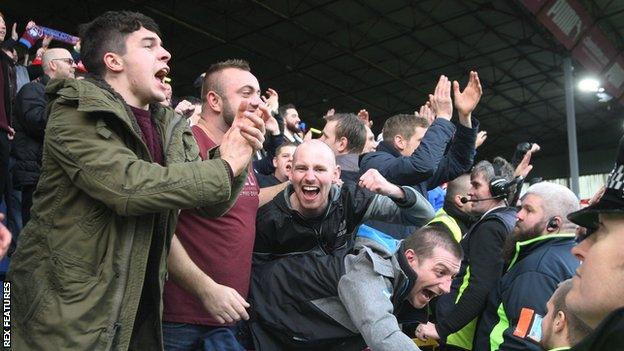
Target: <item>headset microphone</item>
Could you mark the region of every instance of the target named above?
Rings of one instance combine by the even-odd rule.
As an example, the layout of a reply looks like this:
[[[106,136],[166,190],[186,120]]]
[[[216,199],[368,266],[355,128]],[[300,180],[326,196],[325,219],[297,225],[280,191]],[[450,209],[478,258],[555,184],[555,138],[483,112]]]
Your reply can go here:
[[[489,200],[498,199],[499,199],[503,196],[497,196],[499,197],[494,197],[478,199],[470,199],[466,197],[461,197],[460,202],[464,204],[470,202],[476,202]]]
[[[480,199],[470,199],[466,197],[460,198],[460,202],[464,204],[470,202],[476,202],[488,200],[507,198],[508,192],[511,186],[516,185],[522,183],[524,178],[522,176],[518,176],[510,181],[498,176],[493,178],[490,182],[490,191],[493,197]]]

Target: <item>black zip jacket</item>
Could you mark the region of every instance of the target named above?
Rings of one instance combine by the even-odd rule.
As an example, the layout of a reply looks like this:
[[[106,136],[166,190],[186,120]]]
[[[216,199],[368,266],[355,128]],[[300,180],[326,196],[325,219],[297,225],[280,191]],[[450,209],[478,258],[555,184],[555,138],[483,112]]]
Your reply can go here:
[[[502,256],[502,248],[507,236],[511,233],[516,221],[516,209],[511,207],[499,207],[487,213],[465,234],[460,243],[464,251],[464,255],[458,275],[454,278],[451,287],[451,293],[440,296],[437,301],[436,310],[438,321],[436,329],[442,341],[448,344],[470,350],[476,327],[472,321],[478,318],[485,308],[488,294],[498,283],[504,271],[504,264]],[[458,332],[460,333],[462,345],[458,345],[455,340],[447,340],[448,335]]]
[[[45,95],[45,87],[50,78],[45,74],[40,81],[33,81],[24,85],[17,95],[15,102],[15,116],[13,125],[16,132],[14,142],[13,152],[16,162],[13,168],[13,184],[15,188],[20,189],[24,186],[33,186],[37,184],[41,171],[41,163],[44,134],[47,122],[46,105],[47,107],[47,99]]]
[[[474,343],[473,350],[504,350],[509,351],[542,350],[539,346],[528,339],[528,331],[517,326],[528,325],[518,321],[529,319],[533,314],[545,315],[546,303],[560,282],[572,277],[579,264],[578,260],[570,253],[575,244],[573,234],[552,234],[537,237],[516,244],[516,254],[496,288],[489,295],[485,311],[480,318]]]
[[[256,226],[256,237],[254,249],[255,256],[276,255],[281,255],[308,251],[314,249],[329,253],[348,244],[353,242],[353,234],[357,226],[367,219],[373,218],[382,220],[403,222],[418,226],[424,225],[434,214],[431,206],[424,197],[410,187],[403,187],[406,197],[401,200],[375,194],[354,184],[345,184],[341,187],[333,186],[330,192],[328,205],[323,215],[319,218],[307,219],[290,206],[290,195],[294,191],[291,184],[270,202],[258,210]]]

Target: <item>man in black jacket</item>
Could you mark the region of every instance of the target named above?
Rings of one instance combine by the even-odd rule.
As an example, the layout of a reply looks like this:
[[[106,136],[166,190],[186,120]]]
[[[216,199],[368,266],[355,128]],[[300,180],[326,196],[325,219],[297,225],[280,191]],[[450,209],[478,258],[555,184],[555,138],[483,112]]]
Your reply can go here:
[[[569,252],[575,244],[574,237],[576,225],[567,220],[566,215],[579,209],[579,199],[571,190],[559,184],[541,182],[530,186],[522,198],[515,228],[504,244],[503,255],[506,263],[505,272],[498,285],[490,292],[485,310],[480,318],[473,350],[503,350],[510,351],[541,350],[531,339],[530,322],[536,314],[544,316],[546,303],[560,282],[572,277],[580,262]]]
[[[14,143],[14,153],[16,160],[13,170],[13,187],[22,191],[22,216],[23,226],[27,223],[30,217],[30,208],[32,204],[32,197],[40,175],[42,148],[44,135],[47,119],[46,111],[47,99],[45,95],[45,86],[50,79],[74,78],[76,65],[69,51],[61,48],[54,48],[46,51],[42,58],[42,63],[44,74],[40,79],[24,85],[17,95],[15,103],[15,121],[14,125],[16,132]]]
[[[254,248],[255,258],[269,258],[275,255],[283,255],[315,249],[329,253],[353,243],[353,233],[356,227],[364,221],[371,218],[382,220],[406,222],[420,227],[433,217],[433,209],[426,199],[411,187],[400,187],[390,183],[375,170],[371,170],[362,176],[358,184],[345,184],[341,187],[336,186],[340,171],[335,162],[335,157],[331,149],[321,141],[311,140],[300,145],[294,153],[291,177],[291,184],[270,202],[259,209],[256,224],[256,238]]]
[[[460,93],[458,81],[453,82],[455,107],[458,111],[459,121],[457,127],[450,122],[453,112],[453,101],[451,97],[451,83],[446,76],[441,76],[434,93],[430,98],[431,106],[436,116],[432,123],[425,118],[412,115],[396,115],[387,120],[383,129],[383,141],[378,144],[376,151],[364,155],[360,162],[361,174],[371,168],[376,169],[391,182],[398,185],[409,185],[415,187],[422,195],[427,196],[427,191],[468,172],[473,163],[475,152],[475,142],[478,129],[478,121],[472,117],[472,113],[481,97],[482,89],[476,72],[471,72],[469,82],[464,91]],[[403,238],[411,232],[413,228],[403,226],[369,223],[374,227],[398,238]]]
[[[11,121],[13,113],[13,104],[16,92],[15,60],[13,46],[15,41],[9,38],[5,42],[6,28],[4,17],[0,12],[0,29],[5,28],[0,33],[0,44],[2,44],[0,51],[0,203],[4,196],[5,190],[10,183],[8,177],[10,176],[9,169],[10,140],[12,140],[15,132],[11,126]]]
[[[469,200],[473,203],[472,208],[473,214],[482,216],[463,237],[460,243],[465,253],[459,274],[454,278],[450,293],[439,298],[436,305],[437,324],[429,323],[418,327],[417,336],[422,339],[428,337],[440,340],[444,350],[471,350],[478,318],[484,310],[488,293],[496,286],[503,272],[502,247],[507,237],[515,226],[516,218],[516,209],[508,206],[507,200],[510,196],[510,186],[514,172],[510,164],[503,159],[496,157],[493,162],[481,161],[473,169],[471,175],[471,187],[468,193]]]
[[[251,322],[254,339],[258,351],[294,350],[361,351],[367,345],[374,351],[415,351],[420,350],[409,336],[401,332],[399,323],[404,322],[398,312],[404,303],[422,309],[435,296],[448,293],[453,275],[457,273],[462,255],[460,246],[446,230],[426,226],[420,229],[401,242],[364,225],[359,228],[354,249],[338,251],[331,255],[322,255],[313,251],[276,260],[265,266],[252,282],[257,317]]]

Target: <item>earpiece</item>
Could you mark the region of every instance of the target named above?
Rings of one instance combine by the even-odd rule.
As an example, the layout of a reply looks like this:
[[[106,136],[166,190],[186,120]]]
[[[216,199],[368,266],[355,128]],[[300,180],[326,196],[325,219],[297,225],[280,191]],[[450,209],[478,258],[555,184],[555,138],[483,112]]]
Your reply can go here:
[[[559,227],[558,222],[556,217],[551,217],[548,222],[546,228],[547,231],[551,232],[557,230]]]

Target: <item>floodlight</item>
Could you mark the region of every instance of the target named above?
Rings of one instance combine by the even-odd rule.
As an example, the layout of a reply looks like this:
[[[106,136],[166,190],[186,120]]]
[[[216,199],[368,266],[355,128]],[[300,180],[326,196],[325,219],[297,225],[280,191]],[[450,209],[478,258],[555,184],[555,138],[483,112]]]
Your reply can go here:
[[[600,87],[600,84],[598,80],[594,78],[585,78],[581,80],[580,80],[578,84],[579,91],[580,90],[586,92],[598,92]]]

